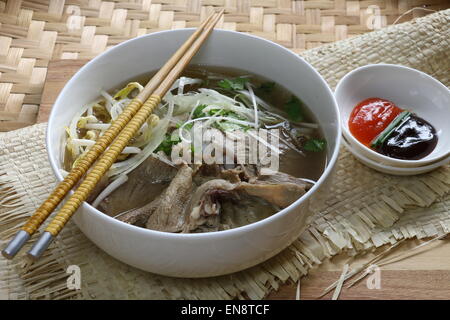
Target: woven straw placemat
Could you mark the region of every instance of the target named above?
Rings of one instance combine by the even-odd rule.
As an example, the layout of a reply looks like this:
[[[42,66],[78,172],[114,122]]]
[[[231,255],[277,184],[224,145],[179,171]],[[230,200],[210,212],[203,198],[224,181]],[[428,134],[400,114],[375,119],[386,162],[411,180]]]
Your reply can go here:
[[[41,260],[31,265],[27,264],[22,255],[13,260],[0,259],[0,297],[10,299],[25,298],[80,299],[103,298],[109,299],[128,298],[174,299],[183,298],[201,299],[262,298],[288,280],[296,281],[310,269],[325,259],[340,253],[354,254],[363,253],[386,244],[393,244],[403,239],[432,237],[450,232],[450,164],[427,174],[411,177],[399,177],[380,174],[362,165],[346,150],[342,148],[332,189],[317,207],[312,226],[288,248],[273,258],[255,267],[230,275],[205,279],[175,279],[143,272],[115,260],[94,246],[72,222],[68,224]],[[382,30],[304,52],[303,56],[312,63],[333,87],[344,74],[358,66],[381,62],[403,64],[424,71],[450,86],[450,9],[407,23],[389,27]],[[46,155],[44,140],[45,123],[0,135],[0,243],[1,247],[47,195],[55,183]],[[68,265],[79,265],[82,274],[80,291],[68,289],[66,282]]]
[[[32,0],[0,1],[0,131],[7,131],[20,128],[35,123],[46,75],[48,62],[52,59],[90,59],[114,45],[125,40],[144,34],[162,30],[197,26],[200,20],[206,17],[207,13],[215,8],[225,8],[226,16],[219,24],[220,28],[252,33],[277,42],[297,52],[331,42],[343,39],[392,24],[402,15],[400,22],[438,10],[450,8],[450,2],[446,0],[302,0],[295,1],[289,0],[113,0],[109,1],[97,0]],[[421,8],[410,12],[411,8]]]

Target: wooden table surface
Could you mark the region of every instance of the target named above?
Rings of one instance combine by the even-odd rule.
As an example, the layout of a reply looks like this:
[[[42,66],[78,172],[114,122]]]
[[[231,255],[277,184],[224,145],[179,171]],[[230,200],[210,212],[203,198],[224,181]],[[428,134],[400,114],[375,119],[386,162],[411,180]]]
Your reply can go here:
[[[368,289],[366,278],[351,288],[343,287],[339,299],[450,299],[450,239],[443,239],[435,242],[417,250],[417,254],[402,260],[382,267],[380,271],[380,289]],[[88,60],[54,60],[49,63],[47,75],[38,116],[38,123],[47,121],[51,108],[59,93],[65,84],[75,72],[85,64]],[[301,280],[301,299],[317,299],[323,290],[339,278],[344,264],[350,259],[346,256],[342,255],[325,262],[320,266],[311,270],[309,274]],[[295,299],[297,284],[287,284],[280,287],[278,291],[270,294],[267,299]],[[398,248],[393,255],[412,247],[420,242],[416,240],[411,240]],[[370,254],[354,260],[351,265],[358,265],[374,255]],[[321,298],[330,300],[332,292]]]

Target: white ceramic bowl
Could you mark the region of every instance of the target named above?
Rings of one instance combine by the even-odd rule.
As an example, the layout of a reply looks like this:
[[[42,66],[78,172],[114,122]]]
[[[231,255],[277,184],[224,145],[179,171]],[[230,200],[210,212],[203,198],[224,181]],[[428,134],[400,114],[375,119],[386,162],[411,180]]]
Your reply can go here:
[[[307,226],[310,216],[309,203],[330,176],[338,154],[341,133],[339,112],[333,93],[319,73],[300,57],[282,46],[257,37],[230,31],[215,30],[191,63],[212,66],[233,67],[264,76],[284,86],[303,100],[312,109],[322,128],[327,142],[328,164],[323,174],[314,187],[303,197],[284,210],[264,220],[232,230],[199,234],[174,234],[150,230],[123,223],[104,214],[84,202],[74,216],[75,222],[88,238],[112,256],[128,264],[147,271],[165,275],[181,277],[197,277],[214,276],[238,271],[255,265],[275,255],[292,243]],[[64,128],[81,106],[97,98],[100,90],[113,88],[124,82],[160,68],[170,56],[192,33],[192,29],[183,29],[150,34],[121,43],[92,60],[77,72],[62,90],[53,107],[49,120],[47,132],[47,146],[50,163],[58,180],[62,180],[61,170]]]
[[[450,155],[450,128],[449,124],[450,114],[450,90],[441,83],[425,73],[404,66],[385,64],[375,64],[358,68],[345,75],[339,82],[334,93],[340,109],[343,134],[346,138],[349,146],[367,158],[387,166],[396,167],[420,167],[440,161]],[[361,101],[371,97],[376,97],[390,100],[398,106],[412,111],[432,124],[437,131],[438,141],[436,148],[427,156],[419,160],[407,160],[395,159],[381,154],[367,147],[358,141],[350,132],[348,126],[349,117],[354,107]]]
[[[344,136],[341,143],[361,162],[368,167],[380,172],[392,175],[406,176],[415,175],[426,173],[436,169],[439,167],[450,163],[450,155],[442,159],[432,163],[417,167],[395,167],[384,164],[373,160],[360,153],[356,148],[351,147]]]

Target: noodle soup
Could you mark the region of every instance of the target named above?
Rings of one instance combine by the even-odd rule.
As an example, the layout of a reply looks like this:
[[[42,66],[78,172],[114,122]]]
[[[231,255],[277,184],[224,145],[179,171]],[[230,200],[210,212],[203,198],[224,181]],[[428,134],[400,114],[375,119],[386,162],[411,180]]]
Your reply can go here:
[[[159,231],[191,233],[227,230],[255,222],[274,214],[304,195],[321,175],[326,165],[326,141],[315,118],[301,99],[278,84],[260,76],[243,71],[216,67],[190,66],[162,100],[161,104],[126,147],[88,200],[95,207],[118,220],[141,227]],[[118,116],[149,79],[139,77],[114,90],[100,92],[99,99],[83,107],[67,129],[67,138],[63,168],[68,171]],[[206,148],[205,135],[209,137],[208,144],[222,142],[222,148],[214,148],[213,158],[221,161],[195,161],[195,155]],[[277,161],[276,170],[264,170],[263,155],[257,153],[250,162],[253,145],[258,152],[264,147]],[[197,129],[201,129],[202,135],[199,147],[194,145]],[[240,149],[236,145],[239,137],[249,142]],[[239,149],[246,161],[239,161],[240,156]]]

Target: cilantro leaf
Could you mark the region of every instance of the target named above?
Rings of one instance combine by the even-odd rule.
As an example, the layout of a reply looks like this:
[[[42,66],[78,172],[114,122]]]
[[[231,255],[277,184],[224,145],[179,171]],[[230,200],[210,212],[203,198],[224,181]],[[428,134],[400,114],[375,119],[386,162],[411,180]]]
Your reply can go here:
[[[219,117],[227,117],[245,121],[246,118],[230,110],[220,109],[211,109],[206,112],[202,111],[208,106],[206,105],[200,105],[193,111],[193,119],[204,117],[212,116]],[[232,131],[240,129],[246,131],[251,127],[232,122],[227,120],[222,120],[212,124],[212,126],[222,131]],[[190,123],[186,125],[183,127],[188,130],[193,127],[193,123]],[[182,127],[180,125],[176,127]]]
[[[221,120],[221,121],[214,123],[213,126],[218,129],[222,131],[227,131],[242,130],[246,131],[251,128],[250,127],[245,125],[240,124],[226,120]],[[246,118],[232,111],[223,109],[218,112],[218,109],[214,110],[210,110],[210,115],[222,116],[236,119],[245,121],[247,119]]]
[[[284,105],[285,111],[287,112],[288,116],[291,121],[297,121],[295,122],[301,121],[304,119],[302,107],[303,103],[296,97],[292,96],[290,100]]]
[[[245,85],[249,80],[248,78],[238,77],[239,78],[229,79],[224,79],[218,82],[218,86],[223,89],[228,90],[243,90]]]
[[[222,131],[233,131],[238,130],[243,128],[243,126],[239,124],[230,121],[224,120],[213,124],[214,127]]]
[[[198,106],[197,106],[193,113],[193,119],[204,117],[207,115],[203,112],[203,109],[207,107],[207,106],[203,104]]]
[[[326,140],[322,139],[310,139],[304,144],[303,148],[307,151],[316,152],[320,152],[324,150],[326,145]]]

